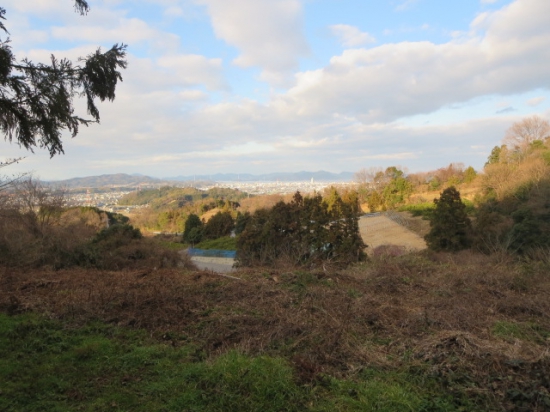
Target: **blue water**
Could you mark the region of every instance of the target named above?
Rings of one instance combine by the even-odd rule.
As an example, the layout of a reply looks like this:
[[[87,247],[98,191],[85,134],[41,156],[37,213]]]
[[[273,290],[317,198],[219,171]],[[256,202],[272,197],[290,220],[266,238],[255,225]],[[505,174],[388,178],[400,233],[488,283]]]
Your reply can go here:
[[[226,250],[220,250],[212,249],[208,250],[193,248],[188,248],[187,253],[191,256],[214,257],[231,258],[235,258],[236,254],[236,251]]]

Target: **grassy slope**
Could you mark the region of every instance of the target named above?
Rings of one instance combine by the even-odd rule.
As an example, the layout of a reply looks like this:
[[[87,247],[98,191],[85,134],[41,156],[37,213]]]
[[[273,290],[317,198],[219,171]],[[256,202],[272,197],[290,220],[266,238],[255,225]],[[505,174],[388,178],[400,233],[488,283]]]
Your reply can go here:
[[[550,406],[549,389],[550,290],[549,263],[520,263],[466,253],[455,255],[414,254],[397,258],[381,258],[341,273],[299,271],[283,268],[236,272],[241,281],[219,277],[209,273],[172,270],[109,272],[86,270],[13,272],[2,269],[0,315],[0,410],[250,410],[362,410],[547,410]]]
[[[0,374],[4,382],[0,404],[0,410],[26,411],[37,410],[121,410],[144,411],[175,410],[214,411],[298,411],[371,410],[408,411],[429,404],[403,376],[395,373],[365,372],[361,382],[347,381],[326,377],[320,386],[303,386],[296,382],[291,364],[283,358],[264,356],[250,357],[231,351],[210,361],[202,360],[202,352],[192,345],[174,347],[164,343],[148,342],[143,334],[95,323],[76,330],[67,329],[60,323],[33,316],[8,317],[0,314],[1,350],[2,359]],[[441,399],[442,405],[451,405]]]

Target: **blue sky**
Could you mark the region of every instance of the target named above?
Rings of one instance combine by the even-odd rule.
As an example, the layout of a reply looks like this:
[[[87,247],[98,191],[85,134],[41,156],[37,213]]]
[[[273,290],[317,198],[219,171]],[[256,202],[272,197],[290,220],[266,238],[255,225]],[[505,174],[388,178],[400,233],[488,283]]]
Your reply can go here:
[[[65,138],[65,155],[51,158],[40,148],[33,154],[2,140],[0,159],[27,156],[20,164],[10,167],[12,173],[31,170],[44,180],[111,173],[140,173],[160,177],[222,172],[255,173],[308,170],[357,171],[363,168],[399,165],[411,172],[432,170],[456,161],[481,169],[492,147],[500,143],[511,123],[535,114],[550,119],[548,62],[550,58],[549,0],[209,0],[90,0],[91,10],[85,18],[74,12],[72,0],[3,0],[15,56],[45,62],[51,54],[73,59],[120,42],[128,44],[128,66],[114,102],[100,105],[101,124],[82,129],[76,139]],[[82,102],[77,103],[79,114],[86,114]]]

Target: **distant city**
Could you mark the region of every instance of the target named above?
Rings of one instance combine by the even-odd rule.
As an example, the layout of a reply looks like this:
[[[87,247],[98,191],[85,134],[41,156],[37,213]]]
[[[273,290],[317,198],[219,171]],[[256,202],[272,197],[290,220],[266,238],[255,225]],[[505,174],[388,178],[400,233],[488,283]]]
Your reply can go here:
[[[287,194],[297,192],[306,193],[319,192],[330,186],[345,186],[354,184],[350,182],[334,181],[316,181],[313,177],[308,181],[229,181],[223,182],[201,181],[163,181],[149,178],[145,176],[143,180],[132,177],[132,182],[125,181],[124,177],[129,175],[102,176],[100,181],[95,177],[75,179],[71,179],[70,187],[66,189],[66,198],[67,206],[94,206],[110,212],[129,213],[136,209],[148,206],[119,205],[118,202],[120,198],[129,193],[140,190],[155,189],[166,186],[183,187],[194,187],[200,190],[207,190],[213,188],[227,188],[239,190],[253,196],[271,194]],[[63,182],[50,183],[56,186],[64,187]],[[98,183],[102,186],[91,186]],[[78,183],[84,185],[79,187]]]

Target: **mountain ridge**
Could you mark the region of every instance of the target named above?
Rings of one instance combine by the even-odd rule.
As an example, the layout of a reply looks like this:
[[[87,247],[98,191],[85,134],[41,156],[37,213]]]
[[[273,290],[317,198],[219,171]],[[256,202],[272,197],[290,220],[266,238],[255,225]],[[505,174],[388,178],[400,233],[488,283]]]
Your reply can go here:
[[[202,174],[198,175],[179,176],[163,178],[157,178],[139,174],[128,174],[122,173],[80,177],[54,181],[48,181],[45,183],[59,185],[71,188],[78,187],[94,187],[147,184],[168,184],[187,182],[194,183],[205,182],[226,182],[230,181],[234,182],[239,181],[245,182],[264,181],[309,181],[312,179],[315,181],[342,182],[351,181],[353,178],[353,173],[349,172],[333,173],[325,171],[310,172],[308,171],[302,171],[298,172],[272,173],[256,175],[245,173],[241,174],[235,173],[220,173],[209,175]]]

